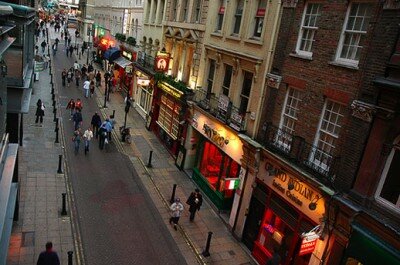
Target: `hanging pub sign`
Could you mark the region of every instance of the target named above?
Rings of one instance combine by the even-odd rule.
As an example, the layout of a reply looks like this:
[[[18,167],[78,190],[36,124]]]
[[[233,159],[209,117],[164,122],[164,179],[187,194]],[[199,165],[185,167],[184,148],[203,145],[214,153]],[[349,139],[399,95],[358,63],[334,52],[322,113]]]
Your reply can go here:
[[[229,97],[223,94],[221,94],[218,99],[218,109],[217,118],[218,118],[224,121],[228,118],[228,111],[231,105]]]
[[[307,233],[304,233],[301,235],[303,239],[302,240],[302,241],[299,252],[299,256],[300,256],[312,253],[314,250],[316,246],[318,240],[320,236],[321,230],[321,226],[319,225]]]
[[[165,52],[162,52],[158,51],[156,57],[155,56],[154,70],[157,72],[167,72],[169,64],[170,56],[170,54]]]

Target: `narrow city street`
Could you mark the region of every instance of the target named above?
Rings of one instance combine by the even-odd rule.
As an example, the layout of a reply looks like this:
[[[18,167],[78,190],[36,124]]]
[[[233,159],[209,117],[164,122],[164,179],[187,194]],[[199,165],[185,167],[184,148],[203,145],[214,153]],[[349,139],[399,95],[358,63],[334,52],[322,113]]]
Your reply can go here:
[[[62,87],[61,71],[72,67],[75,60],[75,51],[72,58],[66,57],[64,41],[59,44],[58,52],[52,61],[54,69],[56,85],[59,89],[59,100],[61,107],[62,118],[61,119],[65,141],[68,176],[71,183],[81,235],[82,245],[87,264],[105,265],[132,264],[186,264],[175,243],[143,185],[140,181],[136,172],[127,156],[119,152],[113,142],[104,150],[100,150],[96,139],[92,140],[89,154],[85,156],[82,142],[78,155],[74,154],[74,148],[72,140],[73,132],[73,123],[70,119],[69,110],[65,109],[70,98],[76,99],[81,98],[83,105],[83,120],[82,133],[90,126],[91,117],[96,112],[100,112],[96,98],[84,98],[81,80],[78,87],[72,82],[69,87]],[[97,88],[95,93],[101,93]]]

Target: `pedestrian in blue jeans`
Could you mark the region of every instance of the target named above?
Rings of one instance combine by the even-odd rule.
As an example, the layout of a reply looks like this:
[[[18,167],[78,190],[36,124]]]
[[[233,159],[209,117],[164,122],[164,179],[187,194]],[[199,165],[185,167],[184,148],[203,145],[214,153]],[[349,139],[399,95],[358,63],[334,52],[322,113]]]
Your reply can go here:
[[[90,142],[93,137],[93,133],[90,127],[84,132],[83,139],[84,137],[85,147],[85,156],[89,151],[89,146]]]
[[[78,154],[81,140],[82,135],[81,134],[80,128],[79,127],[76,131],[75,129],[74,135],[72,139],[74,143],[74,147],[75,155]]]

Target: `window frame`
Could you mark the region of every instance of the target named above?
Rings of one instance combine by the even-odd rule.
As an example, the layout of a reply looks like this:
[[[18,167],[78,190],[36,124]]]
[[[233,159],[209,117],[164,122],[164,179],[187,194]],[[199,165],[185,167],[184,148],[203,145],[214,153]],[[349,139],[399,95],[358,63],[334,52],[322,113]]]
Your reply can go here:
[[[208,68],[207,83],[207,95],[211,93],[212,93],[215,79],[216,65],[216,60],[209,58],[208,64]],[[211,75],[211,71],[212,67],[211,66],[213,63],[213,67],[212,78]],[[210,86],[211,83],[211,88]]]
[[[322,156],[333,159],[333,154],[332,150],[337,147],[337,142],[339,138],[340,130],[344,124],[343,120],[345,116],[343,112],[344,112],[345,107],[344,105],[329,98],[327,98],[324,103],[324,104],[319,121],[317,130],[312,148],[309,155],[308,162],[319,169],[324,171],[329,172],[329,165],[324,163],[323,159],[316,158],[316,152],[322,153]],[[332,102],[332,104],[336,104],[340,106],[340,111],[344,111],[338,113],[342,120],[338,127],[339,127],[337,134],[335,134],[325,129],[321,129],[323,124],[324,118],[325,118],[328,105],[329,102]],[[329,154],[325,149],[320,148],[321,135],[325,135],[329,137],[335,138],[333,143],[326,142],[324,137],[323,142],[324,146],[331,146]],[[325,120],[331,124],[330,120]],[[337,123],[334,123],[336,128]],[[330,115],[331,117],[332,111]]]
[[[303,11],[301,24],[296,45],[296,53],[300,55],[308,57],[312,57],[313,53],[312,49],[315,41],[315,35],[317,30],[319,29],[318,24],[318,19],[321,15],[322,3],[309,2],[305,4],[304,11]],[[304,25],[306,18],[307,12],[310,5],[314,5],[318,6],[318,11],[316,15],[315,21],[315,26]],[[302,43],[303,37],[305,30],[311,30],[314,32],[313,37],[311,41],[311,46],[310,51],[302,50],[300,48]],[[313,15],[315,14],[311,13],[309,13]]]
[[[235,12],[233,16],[232,34],[230,35],[236,36],[240,34],[242,22],[243,22],[243,16],[245,4],[245,1],[243,0],[237,0],[236,5]],[[239,9],[240,6],[242,6],[242,9]],[[241,11],[240,13],[237,11]]]
[[[224,20],[225,19],[226,5],[227,4],[226,0],[220,0],[219,5],[219,7],[217,11],[217,21],[216,26],[214,32],[221,33],[222,31]],[[222,13],[221,11],[222,9]]]
[[[358,46],[360,46],[356,49],[361,49],[364,47],[360,45],[362,35],[367,35],[368,31],[368,27],[364,33],[364,31],[348,30],[347,29],[351,11],[354,5],[365,5],[370,6],[370,4],[369,3],[359,2],[351,2],[348,8],[347,9],[345,21],[344,21],[336,53],[335,57],[335,61],[340,64],[349,65],[349,66],[358,67],[358,65],[360,58],[358,60],[345,58],[340,57],[343,50],[347,30],[352,32],[352,34],[356,34],[359,38],[357,45]],[[364,17],[364,20],[369,18],[371,17]],[[360,50],[360,56],[361,58],[361,54],[362,50]]]
[[[222,86],[221,85],[222,90],[221,92],[228,97],[229,97],[230,88],[232,80],[233,70],[233,66],[232,66],[228,64],[224,64],[224,76]],[[228,67],[230,70],[230,76],[227,76],[227,71]],[[227,93],[227,94],[225,93],[226,91]]]
[[[392,164],[394,155],[395,155],[395,151],[400,152],[400,136],[398,136],[394,142],[393,146],[386,160],[383,171],[382,171],[378,185],[375,192],[375,200],[379,203],[392,210],[396,212],[400,212],[400,194],[396,204],[394,204],[386,199],[380,196],[380,195],[385,184],[388,176],[389,170]]]
[[[254,22],[253,29],[252,38],[259,39],[261,39],[264,29],[264,25],[265,17],[268,5],[268,1],[266,0],[258,0],[257,3],[255,12],[254,17]],[[261,3],[262,3],[265,2],[264,14],[260,16],[261,15],[257,15],[259,10],[262,9]],[[261,27],[261,31],[258,33],[259,26],[260,22],[259,20],[261,20],[262,25]]]
[[[240,98],[239,105],[239,114],[243,116],[244,117],[247,112],[248,107],[250,102],[252,89],[253,85],[254,73],[253,73],[249,71],[243,70],[243,76],[242,85],[239,97]],[[245,82],[245,80],[249,80],[250,79],[246,79],[246,74],[252,75],[250,80],[251,80],[250,84],[249,91],[248,95],[243,94]],[[248,100],[247,101],[245,110],[242,109],[242,104],[244,99]]]

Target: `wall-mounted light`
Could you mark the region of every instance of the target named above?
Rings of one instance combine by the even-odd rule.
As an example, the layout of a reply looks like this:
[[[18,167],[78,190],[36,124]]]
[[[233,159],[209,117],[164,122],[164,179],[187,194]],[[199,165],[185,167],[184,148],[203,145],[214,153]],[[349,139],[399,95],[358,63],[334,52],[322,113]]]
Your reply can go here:
[[[2,76],[5,77],[7,74],[7,66],[3,58],[0,62],[0,71]]]
[[[316,196],[311,202],[308,207],[309,207],[310,210],[313,211],[317,208],[317,202],[322,198],[318,196]]]

